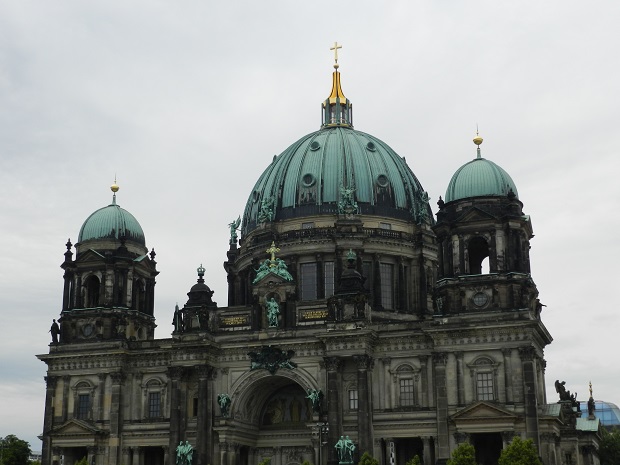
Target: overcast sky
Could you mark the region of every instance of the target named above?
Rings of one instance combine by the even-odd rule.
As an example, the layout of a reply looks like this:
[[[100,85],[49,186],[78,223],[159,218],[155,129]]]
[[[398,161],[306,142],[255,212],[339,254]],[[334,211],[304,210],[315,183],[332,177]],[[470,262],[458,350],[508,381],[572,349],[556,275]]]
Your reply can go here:
[[[0,436],[15,434],[39,451],[43,420],[46,366],[34,356],[48,351],[49,327],[61,310],[63,255],[67,238],[75,242],[81,225],[91,212],[110,203],[115,174],[119,185],[118,203],[138,218],[161,271],[156,289],[157,338],[169,337],[174,303],[184,304],[201,262],[207,269],[205,278],[220,306],[227,306],[226,277],[223,267],[228,246],[228,223],[241,214],[255,181],[271,160],[299,138],[320,128],[320,104],[330,93],[334,40],[343,45],[339,58],[344,93],[353,103],[355,128],[381,138],[406,160],[429,194],[434,212],[454,170],[476,156],[472,141],[477,123],[484,141],[481,154],[510,172],[537,235],[531,242],[532,274],[545,307],[541,317],[555,340],[546,350],[548,400],[555,403],[554,379],[566,380],[567,388],[587,400],[587,383],[592,380],[595,398],[620,403],[618,363],[615,359],[620,319],[614,288],[618,286],[619,220],[620,75],[620,3],[615,1],[527,0],[518,2],[478,1],[227,1],[0,1],[0,277]]]

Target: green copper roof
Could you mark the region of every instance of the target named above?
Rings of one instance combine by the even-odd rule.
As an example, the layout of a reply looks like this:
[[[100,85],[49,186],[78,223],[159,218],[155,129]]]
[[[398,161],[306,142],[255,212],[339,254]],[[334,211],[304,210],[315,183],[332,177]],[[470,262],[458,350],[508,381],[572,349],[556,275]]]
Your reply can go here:
[[[403,158],[382,141],[370,135],[345,126],[325,128],[304,136],[275,158],[259,178],[252,191],[246,205],[241,232],[246,233],[257,227],[265,218],[265,205],[270,205],[268,219],[272,221],[318,215],[337,215],[343,188],[352,190],[352,202],[361,214],[396,218],[415,221],[432,221],[432,213],[428,204],[428,197],[417,179]]]
[[[508,173],[496,164],[488,160],[479,157],[467,163],[459,168],[452,177],[445,194],[445,202],[449,202],[466,198],[485,196],[507,196],[511,189],[518,199],[518,192],[516,186]]]
[[[139,223],[133,215],[116,204],[114,195],[113,203],[96,211],[89,216],[83,224],[79,232],[78,242],[96,239],[118,239],[123,236],[128,240],[131,240],[145,246],[145,238],[144,233]]]

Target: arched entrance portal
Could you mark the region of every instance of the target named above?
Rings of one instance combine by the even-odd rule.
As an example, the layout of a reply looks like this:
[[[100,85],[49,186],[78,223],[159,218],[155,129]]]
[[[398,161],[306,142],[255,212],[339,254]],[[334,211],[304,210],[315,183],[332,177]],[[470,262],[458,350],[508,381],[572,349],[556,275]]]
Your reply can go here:
[[[220,463],[224,465],[254,465],[266,459],[270,459],[272,465],[295,465],[305,462],[318,463],[318,442],[313,434],[313,425],[318,421],[318,416],[313,416],[312,405],[307,397],[307,389],[315,387],[305,379],[288,371],[285,375],[272,375],[266,371],[252,373],[234,387],[231,406],[231,418],[222,422],[214,428],[219,436]]]

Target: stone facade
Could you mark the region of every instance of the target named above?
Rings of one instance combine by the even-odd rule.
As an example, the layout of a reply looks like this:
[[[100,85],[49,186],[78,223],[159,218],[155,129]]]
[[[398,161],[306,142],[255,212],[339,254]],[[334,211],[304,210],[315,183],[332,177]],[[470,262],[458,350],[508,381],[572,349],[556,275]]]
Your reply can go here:
[[[68,242],[64,260],[65,284],[59,343],[50,344],[50,353],[38,356],[47,366],[42,465],[70,464],[86,455],[91,465],[173,465],[179,442],[188,441],[194,448],[193,463],[200,465],[254,465],[269,457],[273,465],[338,463],[334,446],[342,435],[356,443],[356,459],[367,450],[384,465],[403,464],[417,453],[426,465],[445,463],[458,443],[469,441],[476,447],[480,464],[494,465],[501,450],[515,436],[532,439],[546,465],[597,465],[598,424],[585,424],[571,406],[546,400],[544,347],[553,341],[542,321],[537,289],[531,275],[529,254],[532,224],[512,190],[508,195],[440,201],[436,223],[426,213],[427,197],[416,198],[408,217],[385,205],[349,201],[357,208],[314,208],[309,215],[295,215],[290,208],[281,218],[274,199],[267,214],[256,214],[256,226],[245,230],[240,243],[232,233],[225,264],[229,287],[227,307],[218,307],[199,267],[197,283],[189,290],[187,303],[173,312],[160,311],[160,326],[173,321],[171,338],[154,339],[155,254],[126,238],[104,238],[76,244],[75,260]],[[381,178],[376,195],[389,200],[389,186]],[[310,393],[320,393],[320,400],[311,403]]]

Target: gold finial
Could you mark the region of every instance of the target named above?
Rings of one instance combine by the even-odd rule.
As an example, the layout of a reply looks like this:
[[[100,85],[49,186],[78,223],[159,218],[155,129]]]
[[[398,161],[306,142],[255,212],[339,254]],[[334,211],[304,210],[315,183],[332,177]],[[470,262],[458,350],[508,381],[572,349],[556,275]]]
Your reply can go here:
[[[271,257],[270,262],[271,260],[270,267],[274,267],[276,266],[275,259],[275,253],[280,251],[280,249],[275,246],[275,241],[272,241],[272,243],[270,247],[265,251],[272,256]]]
[[[338,45],[337,40],[335,43],[334,41],[334,46],[329,49],[334,51],[334,54],[335,61],[334,68],[337,69],[338,69],[339,65],[338,64],[338,49],[342,49],[342,45]]]
[[[114,182],[110,187],[111,191],[114,193],[118,192],[119,188],[118,184],[117,186],[116,176],[115,175]]]
[[[473,140],[474,143],[478,146],[479,146],[482,144],[483,140],[483,138],[479,136],[478,128],[478,124],[476,130],[476,136]]]

